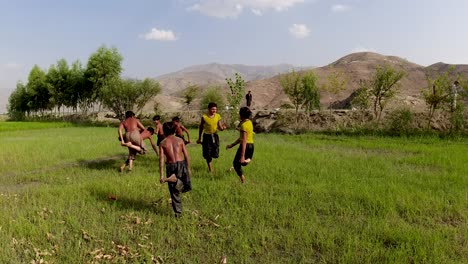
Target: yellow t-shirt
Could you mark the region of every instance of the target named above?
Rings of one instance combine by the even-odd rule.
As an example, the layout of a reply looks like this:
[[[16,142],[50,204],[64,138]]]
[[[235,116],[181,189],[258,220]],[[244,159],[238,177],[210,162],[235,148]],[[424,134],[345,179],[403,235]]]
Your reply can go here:
[[[221,116],[217,113],[215,113],[213,118],[210,118],[207,114],[203,114],[202,119],[203,117],[204,122],[203,127],[205,135],[206,134],[213,134],[217,132],[218,127],[218,123],[221,119]]]
[[[240,139],[242,142],[242,132],[246,132],[246,143],[254,143],[253,136],[253,124],[251,120],[247,119],[239,125],[239,131],[241,131],[239,140]]]

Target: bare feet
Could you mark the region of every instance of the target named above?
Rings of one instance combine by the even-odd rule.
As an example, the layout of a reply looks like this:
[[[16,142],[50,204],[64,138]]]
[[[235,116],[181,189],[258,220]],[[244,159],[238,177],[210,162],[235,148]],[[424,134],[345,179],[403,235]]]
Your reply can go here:
[[[165,182],[169,182],[173,183],[177,182],[177,178],[175,174],[170,175],[172,176],[166,178],[164,181]]]
[[[240,178],[241,183],[245,183],[245,176],[243,175],[241,175]]]
[[[220,264],[227,264],[226,256],[222,256],[220,259]]]
[[[126,164],[123,164],[120,168],[120,172],[123,173],[125,170]]]

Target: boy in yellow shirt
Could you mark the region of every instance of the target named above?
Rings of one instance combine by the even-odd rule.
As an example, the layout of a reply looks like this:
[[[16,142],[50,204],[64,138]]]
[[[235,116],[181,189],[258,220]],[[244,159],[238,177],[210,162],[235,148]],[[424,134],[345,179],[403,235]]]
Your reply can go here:
[[[241,121],[236,129],[239,130],[240,134],[239,138],[233,143],[226,146],[226,149],[229,149],[233,147],[238,144],[240,144],[233,161],[233,165],[234,169],[239,177],[240,177],[241,183],[245,183],[245,176],[243,175],[242,166],[246,166],[251,160],[253,156],[254,152],[253,127],[253,122],[249,119],[252,113],[248,107],[242,107],[239,112],[240,117]]]
[[[212,158],[219,158],[219,138],[217,134],[218,130],[222,131],[227,128],[221,121],[221,116],[217,112],[217,104],[213,102],[208,104],[208,113],[203,115],[199,127],[199,131],[198,135],[197,144],[202,144],[203,152],[203,156],[207,163],[209,172],[212,173],[213,169],[212,164]],[[203,140],[201,140],[202,136],[203,132]]]

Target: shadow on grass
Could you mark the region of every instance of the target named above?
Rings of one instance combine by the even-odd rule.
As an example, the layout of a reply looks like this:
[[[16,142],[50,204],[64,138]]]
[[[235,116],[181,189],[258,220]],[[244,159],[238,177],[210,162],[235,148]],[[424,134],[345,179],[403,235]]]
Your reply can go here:
[[[128,194],[122,194],[120,197],[114,194],[110,191],[101,189],[97,189],[93,187],[89,189],[90,194],[94,196],[98,200],[112,204],[115,208],[123,210],[131,210],[147,212],[154,213],[160,215],[172,215],[172,209],[168,206],[166,206],[167,200],[163,197],[153,200],[146,200],[138,198],[133,197],[129,197]]]
[[[77,160],[77,163],[82,167],[95,170],[107,170],[111,168],[116,168],[116,170],[118,169],[121,164],[125,161],[125,157],[121,155],[116,155],[118,156],[114,156],[92,160],[87,160],[81,159]]]

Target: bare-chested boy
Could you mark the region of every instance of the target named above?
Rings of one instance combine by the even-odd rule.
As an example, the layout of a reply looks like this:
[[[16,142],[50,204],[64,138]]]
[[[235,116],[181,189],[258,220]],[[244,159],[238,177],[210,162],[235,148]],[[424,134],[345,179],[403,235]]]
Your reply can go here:
[[[162,125],[160,121],[160,119],[161,119],[159,115],[155,115],[153,118],[153,123],[154,123],[156,128],[155,132],[157,136],[157,146],[159,146],[161,142],[164,138],[164,134]]]
[[[159,167],[160,171],[160,183],[168,183],[169,190],[173,209],[175,213],[176,217],[181,215],[182,211],[182,204],[181,193],[191,190],[190,173],[190,160],[184,141],[174,135],[175,131],[175,126],[173,122],[167,122],[163,124],[163,129],[165,138],[161,143],[159,147],[160,157]],[[164,166],[166,169],[166,178],[164,178]]]
[[[156,145],[152,136],[153,136],[155,132],[153,127],[149,127],[148,128],[141,132],[142,144],[141,142],[142,146],[141,147],[134,145],[130,142],[126,142],[126,146],[130,149],[131,148],[137,151],[137,153],[141,154],[145,154],[146,149],[145,148],[144,144],[144,140],[149,139],[151,145],[153,149],[157,156],[159,156],[158,149]],[[126,166],[129,166],[129,159],[127,159],[125,163],[120,167],[120,171],[124,173]]]
[[[185,144],[187,145],[187,144],[191,143],[189,131],[180,122],[180,118],[177,116],[172,118],[172,122],[174,123],[175,127],[175,136],[180,138],[183,139]],[[185,140],[184,133],[184,131],[187,135],[187,140]]]
[[[128,160],[128,165],[130,172],[133,167],[133,160],[135,159],[135,155],[140,152],[138,151],[139,147],[144,149],[143,141],[140,133],[140,129],[145,131],[145,128],[139,120],[135,118],[135,114],[131,111],[127,111],[125,114],[125,118],[120,124],[118,130],[119,137],[122,146],[127,146],[129,151]],[[125,129],[125,135],[121,132]]]

